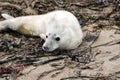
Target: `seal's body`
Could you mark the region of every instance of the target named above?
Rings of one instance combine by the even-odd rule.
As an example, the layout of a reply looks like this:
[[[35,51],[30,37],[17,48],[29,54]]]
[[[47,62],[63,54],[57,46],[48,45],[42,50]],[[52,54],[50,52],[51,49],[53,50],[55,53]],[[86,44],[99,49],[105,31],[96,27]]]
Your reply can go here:
[[[4,16],[7,20],[1,21],[0,24],[0,30],[5,30],[3,29],[9,28],[11,29],[19,32],[26,35],[39,36],[46,41],[45,42],[43,45],[43,49],[47,51],[52,51],[58,48],[65,49],[72,49],[76,48],[80,45],[82,41],[83,35],[81,28],[77,19],[72,13],[66,11],[60,10],[59,11],[55,11],[51,12],[41,15],[30,16],[26,16],[14,18],[8,15],[9,16]],[[8,19],[6,18],[8,17]]]

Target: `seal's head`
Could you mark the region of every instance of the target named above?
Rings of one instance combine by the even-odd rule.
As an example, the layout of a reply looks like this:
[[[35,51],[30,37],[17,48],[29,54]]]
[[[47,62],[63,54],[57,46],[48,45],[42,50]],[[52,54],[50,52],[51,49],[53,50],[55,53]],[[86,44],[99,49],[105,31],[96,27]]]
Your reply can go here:
[[[50,33],[46,35],[46,39],[44,44],[43,45],[43,50],[48,51],[52,51],[58,48],[61,41],[61,39],[60,35]]]
[[[42,47],[44,49],[42,50],[49,51],[53,51],[58,48],[63,48],[69,45],[66,44],[68,43],[66,42],[70,39],[69,38],[68,36],[70,36],[66,34],[68,33],[62,32],[64,33],[53,32],[55,33],[51,32],[53,33],[50,32],[46,34],[46,37],[45,42]]]

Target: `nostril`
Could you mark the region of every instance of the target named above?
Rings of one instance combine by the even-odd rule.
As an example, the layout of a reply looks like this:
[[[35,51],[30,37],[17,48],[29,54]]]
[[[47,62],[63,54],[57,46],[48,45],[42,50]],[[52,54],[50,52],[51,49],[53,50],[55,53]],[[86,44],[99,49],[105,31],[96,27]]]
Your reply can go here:
[[[49,48],[45,46],[43,46],[44,51],[45,50],[49,50]]]

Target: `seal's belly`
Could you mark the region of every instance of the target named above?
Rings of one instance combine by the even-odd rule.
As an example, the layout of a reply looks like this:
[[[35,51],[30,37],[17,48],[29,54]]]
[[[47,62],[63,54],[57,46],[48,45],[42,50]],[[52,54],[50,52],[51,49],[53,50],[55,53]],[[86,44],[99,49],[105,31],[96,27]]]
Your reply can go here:
[[[30,35],[35,35],[35,29],[31,26],[22,25],[20,26],[19,27],[17,31],[21,33],[21,34]]]
[[[22,24],[19,26],[17,31],[23,34],[28,35],[36,35],[36,23],[34,19],[30,20],[32,19],[26,18],[28,19],[24,19]]]

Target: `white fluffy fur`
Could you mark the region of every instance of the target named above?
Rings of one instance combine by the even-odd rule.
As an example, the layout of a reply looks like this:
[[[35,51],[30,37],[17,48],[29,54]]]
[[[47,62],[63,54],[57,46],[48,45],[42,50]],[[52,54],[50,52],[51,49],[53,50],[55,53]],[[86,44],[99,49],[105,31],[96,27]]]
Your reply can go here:
[[[43,49],[48,51],[52,51],[58,48],[65,49],[72,49],[76,48],[80,45],[82,41],[83,35],[80,24],[79,23],[76,17],[71,13],[66,11],[60,10],[51,12],[41,15],[30,16],[26,16],[14,18],[12,16],[5,14],[2,15],[3,17],[7,19],[8,20],[1,21],[0,24],[0,30],[5,30],[3,29],[9,28],[13,30],[15,30],[23,34],[36,36],[40,36],[41,38],[45,40],[45,44],[44,42],[43,47]],[[58,37],[60,38],[60,41],[56,41],[55,38]],[[49,37],[47,38],[46,39],[46,34]],[[46,47],[49,49],[45,49],[44,47]]]

